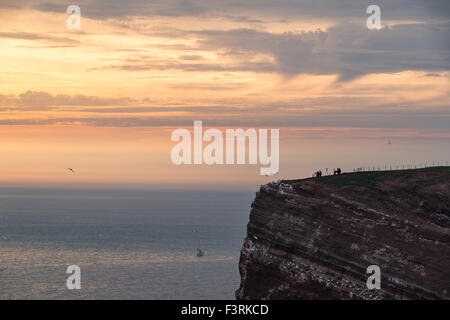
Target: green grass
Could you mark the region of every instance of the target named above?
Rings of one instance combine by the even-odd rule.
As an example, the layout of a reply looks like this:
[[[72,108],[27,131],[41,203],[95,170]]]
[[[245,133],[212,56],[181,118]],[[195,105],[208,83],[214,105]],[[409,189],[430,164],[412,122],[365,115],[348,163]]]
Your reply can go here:
[[[387,174],[388,173],[380,171],[378,172],[361,172],[344,174],[337,176],[328,176],[320,178],[318,182],[333,186],[337,188],[350,188],[357,189],[361,191],[364,191],[366,187],[377,183],[386,180]]]
[[[406,182],[419,183],[428,185],[445,181],[450,179],[450,167],[428,167],[430,168],[412,169],[385,171],[361,172],[349,173],[344,173],[340,175],[332,176],[324,176],[317,179],[317,182],[332,186],[336,188],[351,188],[357,190],[363,191],[368,187],[379,182],[391,181],[400,179]],[[436,172],[436,175],[426,179],[418,178],[418,174],[422,172]],[[292,183],[304,181],[306,179],[302,179],[298,180],[282,180],[286,183]]]

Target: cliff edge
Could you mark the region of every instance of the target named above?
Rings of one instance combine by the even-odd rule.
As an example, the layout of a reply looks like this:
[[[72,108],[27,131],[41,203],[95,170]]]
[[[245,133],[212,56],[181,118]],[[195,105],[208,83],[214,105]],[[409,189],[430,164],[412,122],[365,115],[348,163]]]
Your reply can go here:
[[[450,299],[450,167],[434,167],[425,169],[350,173],[337,176],[274,182],[261,186],[253,202],[245,240],[241,252],[239,267],[241,278],[240,288],[236,292],[237,299]],[[366,273],[369,265],[378,265],[381,272],[381,289],[368,290],[366,280],[371,274]]]

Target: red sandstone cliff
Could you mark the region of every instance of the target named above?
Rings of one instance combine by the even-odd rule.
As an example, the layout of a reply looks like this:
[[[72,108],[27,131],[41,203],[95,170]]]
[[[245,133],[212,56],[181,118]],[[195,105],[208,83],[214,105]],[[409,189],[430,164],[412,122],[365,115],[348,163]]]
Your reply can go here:
[[[311,179],[284,181],[262,185],[252,205],[246,238],[242,247],[239,267],[241,275],[241,286],[236,292],[237,299],[450,299],[450,167],[414,170],[381,172],[364,172]],[[370,274],[365,274],[368,265],[378,265],[381,270],[381,290],[367,290],[366,281]]]

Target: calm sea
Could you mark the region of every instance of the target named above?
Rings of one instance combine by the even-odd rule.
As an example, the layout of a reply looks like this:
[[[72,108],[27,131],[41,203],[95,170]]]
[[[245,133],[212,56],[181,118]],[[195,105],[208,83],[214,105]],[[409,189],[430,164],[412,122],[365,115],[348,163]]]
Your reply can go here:
[[[0,189],[0,299],[234,299],[234,292],[239,285],[238,261],[253,196],[253,192],[203,191],[124,190],[11,189]],[[81,269],[81,290],[67,290],[66,285],[66,268],[71,265],[78,265]],[[198,242],[206,255],[200,258],[196,256]]]

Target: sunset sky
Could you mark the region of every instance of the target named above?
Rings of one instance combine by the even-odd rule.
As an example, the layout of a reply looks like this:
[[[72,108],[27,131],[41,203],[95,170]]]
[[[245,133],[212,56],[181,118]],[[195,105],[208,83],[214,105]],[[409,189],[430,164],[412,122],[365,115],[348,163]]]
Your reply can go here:
[[[48,0],[0,1],[0,186],[78,186],[197,188],[212,187],[251,188],[265,181],[259,174],[259,166],[174,166],[170,160],[170,134],[174,128],[191,128],[194,120],[202,120],[205,127],[227,128],[238,127],[280,128],[281,141],[280,176],[290,178],[309,176],[312,170],[340,166],[348,170],[360,166],[400,165],[430,161],[450,161],[450,2],[433,0],[375,1],[381,8],[381,30],[369,30],[366,26],[368,2],[356,0],[339,1],[269,0],[230,1],[226,0],[191,1],[97,0],[56,1]],[[78,5],[81,9],[81,30],[69,30],[66,26],[68,5]],[[77,175],[70,175],[66,170],[67,166],[76,169]]]

